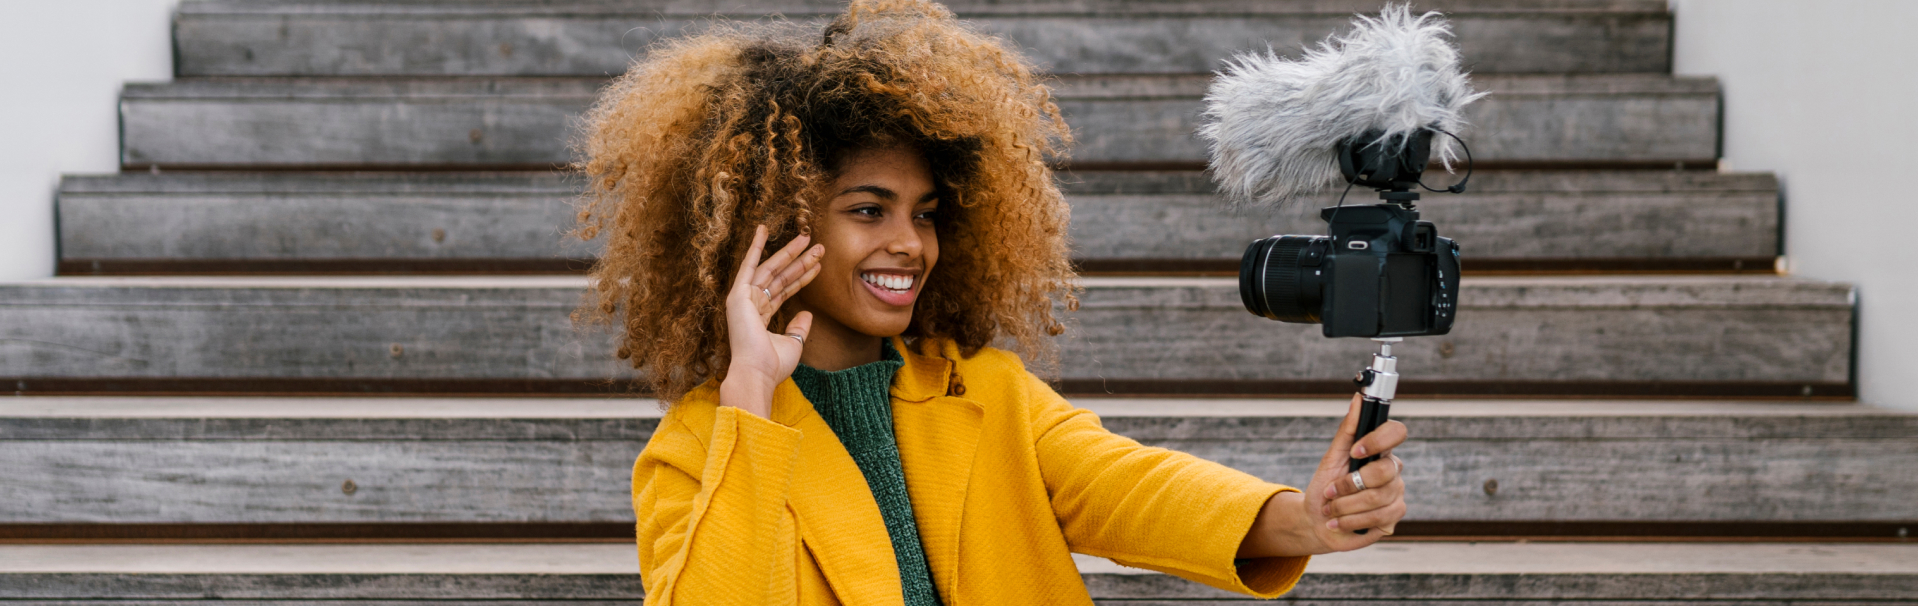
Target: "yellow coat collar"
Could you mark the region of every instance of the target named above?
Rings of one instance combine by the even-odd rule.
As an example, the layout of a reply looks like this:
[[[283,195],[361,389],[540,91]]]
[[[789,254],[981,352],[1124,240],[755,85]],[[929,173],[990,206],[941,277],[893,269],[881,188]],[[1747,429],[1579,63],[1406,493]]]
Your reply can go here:
[[[926,352],[914,352],[896,338],[893,345],[905,360],[891,387],[895,433],[922,543],[940,594],[954,596],[957,590],[961,521],[985,408],[977,402],[947,394],[957,390],[952,368],[958,351],[949,343],[924,343]],[[849,606],[902,603],[897,561],[881,515],[860,470],[830,428],[789,378],[774,391],[774,420],[803,432],[789,497],[803,540],[837,595]],[[864,494],[868,498],[848,498],[848,494]]]

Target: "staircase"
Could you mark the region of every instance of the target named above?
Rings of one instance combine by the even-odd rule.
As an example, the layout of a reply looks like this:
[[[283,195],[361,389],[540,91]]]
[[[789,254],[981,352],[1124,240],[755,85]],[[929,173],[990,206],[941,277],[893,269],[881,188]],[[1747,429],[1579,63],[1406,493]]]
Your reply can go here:
[[[583,0],[186,0],[175,19],[176,80],[126,86],[121,99],[122,173],[67,176],[58,191],[59,277],[0,284],[0,383],[15,390],[0,408],[0,599],[26,603],[369,602],[631,602],[642,598],[632,543],[629,468],[658,421],[654,401],[627,394],[633,374],[611,355],[610,335],[571,326],[593,247],[561,239],[579,183],[563,172],[571,126],[601,84],[653,40],[700,28],[713,16],[810,20],[838,12],[828,0]],[[1429,198],[1420,210],[1466,250],[1460,319],[1450,336],[1410,339],[1400,348],[1410,515],[1389,543],[1317,560],[1291,600],[1317,602],[1918,603],[1918,417],[1853,403],[1853,288],[1779,276],[1780,191],[1771,174],[1717,172],[1719,90],[1713,79],[1670,75],[1672,16],[1663,0],[1458,0],[1423,6],[1448,12],[1475,83],[1494,94],[1472,107],[1470,141],[1480,169],[1467,195]],[[1273,233],[1319,233],[1315,203],[1279,215],[1223,212],[1202,172],[1204,149],[1192,134],[1208,72],[1235,51],[1313,43],[1377,4],[1340,0],[957,0],[954,12],[1017,43],[1058,78],[1055,91],[1079,142],[1063,179],[1086,290],[1064,345],[1059,388],[1118,432],[1285,482],[1302,483],[1332,431],[1371,342],[1319,338],[1317,327],[1273,323],[1242,311],[1233,277],[1245,243]],[[1089,558],[1080,567],[1099,601],[1237,603],[1230,594]]]

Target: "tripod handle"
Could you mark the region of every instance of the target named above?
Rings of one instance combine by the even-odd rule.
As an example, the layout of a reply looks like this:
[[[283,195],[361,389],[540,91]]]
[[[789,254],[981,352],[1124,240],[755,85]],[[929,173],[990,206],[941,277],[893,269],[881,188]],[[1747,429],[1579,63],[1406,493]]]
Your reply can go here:
[[[1381,426],[1389,419],[1390,401],[1369,396],[1365,396],[1362,400],[1358,424],[1354,437],[1355,441],[1367,435]],[[1357,472],[1365,465],[1379,459],[1379,455],[1375,455],[1362,459],[1351,460],[1349,464],[1349,472]],[[1369,533],[1369,529],[1358,529],[1355,534],[1364,535]]]
[[[1355,441],[1367,435],[1388,421],[1390,406],[1390,402],[1367,396],[1362,399],[1358,424],[1354,437]],[[1378,454],[1362,459],[1351,459],[1348,472],[1356,472],[1365,465],[1379,459]]]

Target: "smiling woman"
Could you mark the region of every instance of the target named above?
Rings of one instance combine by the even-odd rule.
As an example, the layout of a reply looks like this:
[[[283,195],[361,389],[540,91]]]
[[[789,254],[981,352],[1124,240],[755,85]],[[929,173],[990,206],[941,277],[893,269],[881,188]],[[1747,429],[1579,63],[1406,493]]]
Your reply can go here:
[[[1393,448],[1405,438],[1404,427],[1394,422],[1355,442],[1350,414],[1303,493],[1183,453],[1148,447],[1105,430],[1093,413],[1070,405],[1024,365],[1053,358],[1050,338],[1064,331],[1054,312],[1077,305],[1065,234],[1069,213],[1046,162],[1060,158],[1068,135],[1048,92],[1016,54],[956,22],[942,6],[914,0],[859,0],[821,33],[790,25],[727,28],[664,45],[608,88],[590,116],[580,169],[591,179],[578,235],[607,237],[582,319],[617,319],[623,329],[619,355],[644,372],[669,409],[633,468],[633,493],[639,561],[649,604],[1091,604],[1071,553],[1086,553],[1263,598],[1279,595],[1296,583],[1310,554],[1362,547],[1389,533],[1405,511]],[[1348,460],[1386,454],[1359,474],[1345,474]],[[1011,342],[1025,357],[991,346]]]
[[[811,231],[825,201],[853,192],[827,190],[849,158],[862,149],[888,146],[915,150],[943,201],[935,228],[945,253],[940,280],[921,285],[904,338],[913,342],[935,336],[951,340],[969,355],[1004,337],[1044,367],[1054,358],[1049,337],[1062,331],[1053,308],[1076,304],[1066,238],[1067,207],[1045,162],[1062,158],[1069,136],[1049,93],[1023,61],[992,38],[960,26],[943,7],[921,1],[856,2],[823,32],[796,24],[728,25],[656,48],[604,91],[587,119],[580,169],[591,178],[577,234],[589,240],[604,232],[607,246],[594,270],[595,298],[579,319],[620,318],[625,331],[618,354],[646,373],[657,395],[670,402],[707,379],[724,376],[732,357],[722,302],[758,225],[766,225],[776,246]],[[782,326],[795,309],[778,314]]]

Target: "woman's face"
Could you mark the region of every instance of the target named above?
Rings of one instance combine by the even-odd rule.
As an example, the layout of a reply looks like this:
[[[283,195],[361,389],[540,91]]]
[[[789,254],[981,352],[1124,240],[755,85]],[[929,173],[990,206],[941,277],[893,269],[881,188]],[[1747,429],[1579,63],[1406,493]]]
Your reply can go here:
[[[824,247],[819,275],[795,296],[796,308],[814,311],[813,334],[831,330],[839,342],[851,343],[859,336],[888,337],[903,334],[911,320],[914,303],[938,258],[938,247],[933,216],[939,204],[929,166],[922,154],[906,146],[856,150],[843,160],[839,174],[825,192],[824,212],[816,216],[812,238]]]

